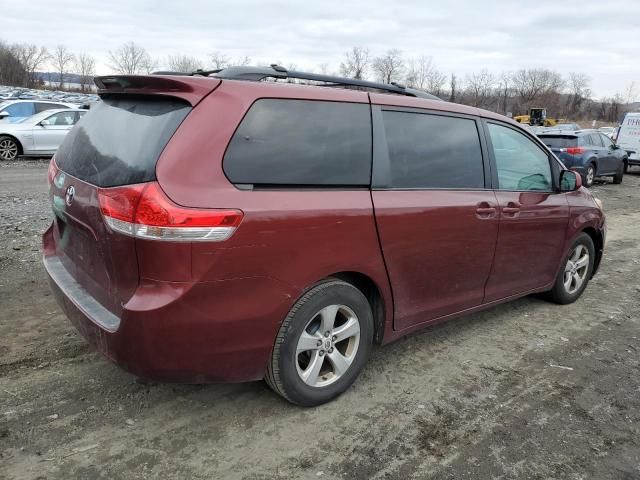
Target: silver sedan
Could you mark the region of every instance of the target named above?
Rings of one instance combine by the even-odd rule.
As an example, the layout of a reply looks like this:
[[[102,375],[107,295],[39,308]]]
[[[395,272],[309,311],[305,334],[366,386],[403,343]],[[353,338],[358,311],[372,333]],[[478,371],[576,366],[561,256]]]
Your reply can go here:
[[[68,133],[82,116],[87,112],[83,109],[59,109],[44,111],[15,123],[0,123],[0,160],[13,160],[22,155],[27,156],[49,156],[54,154]]]

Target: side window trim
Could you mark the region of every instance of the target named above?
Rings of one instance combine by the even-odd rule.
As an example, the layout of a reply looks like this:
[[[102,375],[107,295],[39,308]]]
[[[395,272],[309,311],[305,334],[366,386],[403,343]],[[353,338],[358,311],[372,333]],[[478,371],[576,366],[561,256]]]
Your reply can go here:
[[[522,135],[532,141],[546,156],[548,161],[553,183],[551,191],[545,193],[560,193],[559,182],[559,177],[561,168],[554,168],[554,163],[560,165],[551,151],[546,146],[542,144],[540,140],[529,133],[521,130],[516,127],[505,122],[493,119],[488,119],[483,117],[481,120],[483,125],[491,163],[492,177],[492,188],[499,191],[499,184],[497,168],[497,163],[495,157],[490,133],[488,128],[489,124],[493,124],[510,129]],[[514,191],[521,192],[521,190],[502,190],[505,191]]]
[[[492,169],[488,154],[488,146],[486,142],[483,128],[480,117],[452,112],[436,110],[395,106],[371,104],[373,143],[373,156],[371,190],[419,191],[482,191],[491,189],[491,181]],[[383,116],[383,111],[389,111],[444,116],[471,120],[475,122],[481,148],[484,178],[484,188],[439,188],[431,187],[407,188],[393,187],[391,179],[391,164]]]

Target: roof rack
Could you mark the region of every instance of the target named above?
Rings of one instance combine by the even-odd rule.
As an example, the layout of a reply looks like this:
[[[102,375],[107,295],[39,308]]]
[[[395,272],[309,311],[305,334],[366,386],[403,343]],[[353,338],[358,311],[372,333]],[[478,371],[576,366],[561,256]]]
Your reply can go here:
[[[352,86],[379,90],[408,96],[443,101],[439,97],[420,90],[409,88],[394,82],[388,84],[357,79],[335,76],[290,70],[276,64],[272,64],[267,67],[243,66],[235,66],[213,70],[197,70],[191,73],[175,72],[154,72],[154,74],[175,75],[199,75],[206,76],[213,75],[218,78],[235,80],[260,81],[268,78],[283,79],[296,79],[323,82],[328,86]]]

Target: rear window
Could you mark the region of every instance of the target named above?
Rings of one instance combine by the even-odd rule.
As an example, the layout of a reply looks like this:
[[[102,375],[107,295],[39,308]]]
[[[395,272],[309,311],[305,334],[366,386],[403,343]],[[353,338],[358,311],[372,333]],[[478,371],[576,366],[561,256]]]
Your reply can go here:
[[[191,110],[191,106],[182,100],[169,97],[152,97],[110,96],[95,104],[82,118],[66,137],[56,155],[56,162],[63,171],[94,185],[102,187],[110,187],[151,181],[155,179],[155,166],[160,154],[178,127]]]
[[[369,104],[362,104],[301,100],[275,99],[262,99],[254,103],[235,133],[227,149],[223,164],[224,170],[230,181],[237,184],[307,186],[368,186],[370,182],[371,154],[371,134]]]
[[[540,140],[546,145],[551,148],[566,148],[573,147],[577,146],[577,137],[555,136],[539,136]]]

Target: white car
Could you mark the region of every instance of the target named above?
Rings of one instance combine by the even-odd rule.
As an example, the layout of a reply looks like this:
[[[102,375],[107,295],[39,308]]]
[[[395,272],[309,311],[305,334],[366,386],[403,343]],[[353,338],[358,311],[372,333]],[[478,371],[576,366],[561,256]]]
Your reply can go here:
[[[83,109],[60,109],[45,111],[22,120],[16,123],[0,123],[0,160],[15,160],[19,155],[30,156],[49,156],[54,154],[68,133],[77,122],[87,111]]]
[[[15,123],[38,113],[48,110],[67,108],[77,108],[78,105],[70,103],[49,101],[45,100],[8,100],[0,103],[0,124],[7,123]]]

